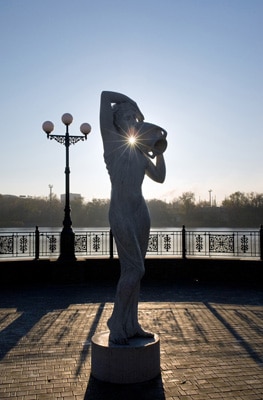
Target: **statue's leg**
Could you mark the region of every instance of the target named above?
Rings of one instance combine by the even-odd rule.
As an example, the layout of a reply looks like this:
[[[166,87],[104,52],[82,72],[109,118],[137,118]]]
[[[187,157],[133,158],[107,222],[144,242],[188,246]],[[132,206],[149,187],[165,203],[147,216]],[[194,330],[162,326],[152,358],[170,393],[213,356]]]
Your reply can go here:
[[[121,275],[117,287],[116,295],[113,312],[108,322],[108,326],[110,330],[110,340],[115,343],[123,344],[128,341],[128,337],[133,336],[138,327],[138,321],[137,312],[140,282],[140,281],[144,271],[140,271],[139,266],[126,267],[125,265],[121,265]]]
[[[147,217],[143,225],[139,224],[137,228],[138,229],[137,234],[138,242],[140,249],[141,259],[143,260],[142,262],[143,276],[145,271],[144,262],[145,256],[147,251],[150,229],[150,225],[149,220]],[[133,300],[133,304],[132,306],[133,310],[132,315],[137,316],[134,320],[133,328],[133,332],[130,337],[134,336],[139,337],[153,337],[154,335],[150,332],[144,330],[141,326],[138,321],[138,308],[140,289],[140,280],[134,293]],[[148,215],[146,212],[146,216]]]
[[[134,295],[132,296],[131,301],[129,305],[129,308],[131,312],[131,316],[130,323],[127,320],[126,329],[129,338],[134,337],[153,337],[154,335],[150,332],[144,330],[139,323],[138,318],[138,307],[139,299],[140,287],[140,283],[138,283],[138,284],[134,291]]]
[[[142,207],[137,210],[138,214],[136,218],[134,214],[130,225],[126,223],[121,230],[121,224],[116,223],[117,219],[112,221],[112,227],[113,233],[117,247],[121,268],[121,275],[117,287],[115,302],[113,312],[108,322],[108,326],[110,330],[110,341],[117,343],[128,343],[128,338],[135,336],[152,336],[149,332],[145,332],[141,327],[138,321],[138,306],[140,287],[140,281],[144,274],[144,258],[147,250],[150,226],[147,209],[142,202]]]

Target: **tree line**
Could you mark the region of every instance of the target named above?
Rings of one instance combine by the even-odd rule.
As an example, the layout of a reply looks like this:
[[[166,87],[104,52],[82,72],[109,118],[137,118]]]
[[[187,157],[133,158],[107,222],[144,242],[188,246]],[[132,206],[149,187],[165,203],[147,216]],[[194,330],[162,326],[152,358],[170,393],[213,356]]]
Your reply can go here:
[[[147,203],[151,217],[151,225],[153,228],[172,227],[180,227],[184,225],[189,228],[194,227],[249,227],[258,228],[263,222],[263,193],[246,193],[238,191],[232,194],[225,199],[220,207],[212,205],[205,201],[200,202],[196,202],[194,192],[185,192],[178,198],[168,203],[157,199],[148,200]],[[62,226],[64,215],[64,204],[54,195],[47,199],[41,198],[24,198],[13,196],[0,195],[0,227],[58,227]],[[109,199],[96,199],[86,202],[81,198],[71,201],[71,215],[73,223],[73,227],[109,227],[108,217],[109,203]]]

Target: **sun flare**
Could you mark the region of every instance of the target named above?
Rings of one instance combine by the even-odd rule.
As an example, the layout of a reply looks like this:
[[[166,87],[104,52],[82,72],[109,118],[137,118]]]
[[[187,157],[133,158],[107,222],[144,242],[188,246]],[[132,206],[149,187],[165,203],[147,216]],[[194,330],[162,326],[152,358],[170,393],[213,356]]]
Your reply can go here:
[[[130,145],[134,145],[136,142],[136,137],[134,136],[130,136],[128,140],[128,141]]]

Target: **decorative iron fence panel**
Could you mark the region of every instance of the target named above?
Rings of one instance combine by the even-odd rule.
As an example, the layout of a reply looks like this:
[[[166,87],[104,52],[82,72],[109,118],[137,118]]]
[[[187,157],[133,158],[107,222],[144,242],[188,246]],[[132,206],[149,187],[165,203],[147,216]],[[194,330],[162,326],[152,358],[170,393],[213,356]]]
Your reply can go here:
[[[110,253],[110,231],[105,230],[100,231],[75,232],[75,250],[76,256],[88,256],[92,255],[96,256],[108,256]],[[117,254],[116,247],[113,253]]]
[[[151,231],[150,234],[148,243],[147,256],[161,255],[164,256],[182,256],[182,235],[181,231]]]
[[[8,232],[8,234],[0,234],[0,256],[9,257],[34,257],[35,251],[35,232]]]
[[[58,257],[60,252],[60,232],[55,232],[51,231],[53,232],[40,232],[39,237],[39,253],[40,257],[50,257],[50,258],[54,257]]]
[[[218,257],[222,256],[246,257],[260,257],[260,231],[236,231],[232,232],[226,231],[214,231],[210,232],[204,231],[186,231],[186,247],[188,256],[203,256]]]

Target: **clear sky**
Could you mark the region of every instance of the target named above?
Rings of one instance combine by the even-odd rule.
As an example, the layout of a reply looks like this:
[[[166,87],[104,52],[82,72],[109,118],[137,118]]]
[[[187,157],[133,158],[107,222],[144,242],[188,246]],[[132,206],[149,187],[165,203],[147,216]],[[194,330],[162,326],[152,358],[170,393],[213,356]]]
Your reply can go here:
[[[110,197],[110,184],[103,158],[103,150],[99,127],[99,103],[101,90],[118,91],[131,97],[138,103],[147,121],[158,124],[168,131],[168,147],[165,153],[167,176],[163,184],[152,182],[146,177],[143,184],[143,192],[147,199],[156,198],[169,201],[187,191],[194,191],[197,200],[208,200],[210,188],[218,203],[236,190],[262,193],[263,108],[263,0],[57,0],[0,0],[0,66],[1,152],[0,161],[1,175],[0,194],[42,196],[49,196],[49,184],[53,184],[53,193],[59,195],[65,192],[65,147],[54,141],[47,140],[41,125],[46,119],[55,123],[55,134],[65,134],[65,127],[61,121],[62,113],[72,113],[74,120],[70,128],[71,135],[78,135],[81,122],[89,122],[93,128],[87,140],[70,147],[70,192],[81,194],[87,200]]]

